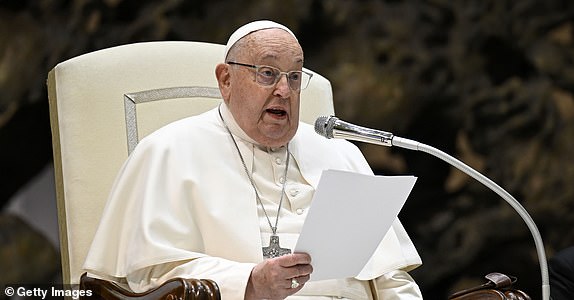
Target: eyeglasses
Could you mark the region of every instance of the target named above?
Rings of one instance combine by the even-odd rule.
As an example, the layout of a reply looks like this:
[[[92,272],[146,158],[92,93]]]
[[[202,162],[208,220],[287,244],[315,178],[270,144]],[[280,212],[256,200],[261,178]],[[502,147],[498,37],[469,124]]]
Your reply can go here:
[[[226,64],[242,66],[250,68],[255,69],[255,81],[260,84],[264,86],[271,86],[276,84],[280,79],[282,75],[286,75],[290,88],[294,91],[299,91],[305,89],[308,85],[313,74],[308,72],[302,71],[295,71],[283,72],[278,69],[274,67],[262,65],[253,65],[241,63],[231,61]]]

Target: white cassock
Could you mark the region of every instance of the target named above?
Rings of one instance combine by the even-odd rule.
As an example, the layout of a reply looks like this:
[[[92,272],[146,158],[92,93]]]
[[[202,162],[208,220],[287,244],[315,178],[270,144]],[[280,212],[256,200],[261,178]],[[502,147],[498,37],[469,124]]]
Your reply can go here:
[[[268,245],[271,229],[239,157],[237,150],[218,113],[218,108],[200,115],[173,122],[142,139],[121,170],[112,190],[84,267],[93,276],[126,284],[134,291],[141,292],[157,286],[169,278],[180,277],[213,279],[220,288],[222,299],[242,299],[252,268],[264,259],[261,248]],[[270,220],[274,225],[283,182],[287,181],[277,232],[282,246],[293,250],[322,171],[328,169],[343,170],[372,174],[370,167],[356,146],[344,140],[326,139],[316,134],[309,124],[300,123],[297,133],[288,146],[291,160],[285,180],[284,176],[287,148],[270,149],[256,145],[235,122],[223,103],[220,108],[224,119],[233,134],[250,173],[254,180]],[[367,280],[376,278],[380,299],[422,299],[418,286],[406,272],[420,266],[421,260],[405,230],[397,219],[366,266],[356,278],[310,282],[298,293],[288,299],[328,299],[333,298],[370,299]]]

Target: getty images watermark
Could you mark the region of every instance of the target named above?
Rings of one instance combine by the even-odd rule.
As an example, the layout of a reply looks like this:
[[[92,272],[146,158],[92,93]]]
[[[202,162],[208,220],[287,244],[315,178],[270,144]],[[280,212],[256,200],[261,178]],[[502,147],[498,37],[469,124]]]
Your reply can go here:
[[[95,294],[90,290],[79,289],[79,285],[18,285],[6,285],[4,288],[4,295],[10,298],[18,299],[22,298],[29,299],[56,299],[71,298],[75,300],[81,297],[83,298],[90,297]]]

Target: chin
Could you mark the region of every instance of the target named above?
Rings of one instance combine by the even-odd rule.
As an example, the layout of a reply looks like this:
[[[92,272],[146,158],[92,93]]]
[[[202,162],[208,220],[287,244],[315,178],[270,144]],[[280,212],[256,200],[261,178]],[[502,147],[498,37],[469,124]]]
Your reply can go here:
[[[281,140],[274,139],[267,139],[261,143],[262,145],[266,147],[277,148],[283,146],[285,146],[290,140],[279,139]]]
[[[288,131],[274,132],[270,132],[262,133],[262,139],[258,142],[265,146],[270,147],[278,147],[286,145],[295,135],[297,128],[293,129],[289,129]]]
[[[263,140],[261,144],[265,146],[274,148],[284,146],[293,138],[293,135],[284,135],[279,137],[267,136]]]

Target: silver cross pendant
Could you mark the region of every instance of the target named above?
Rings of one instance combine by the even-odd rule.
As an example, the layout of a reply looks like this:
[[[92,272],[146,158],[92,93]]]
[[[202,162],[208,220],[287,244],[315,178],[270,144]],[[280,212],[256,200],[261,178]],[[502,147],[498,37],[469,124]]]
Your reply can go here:
[[[276,235],[271,235],[270,237],[270,241],[269,246],[265,247],[262,248],[263,252],[263,255],[266,259],[273,258],[289,254],[291,254],[291,250],[287,248],[281,248],[279,242],[279,237]]]

